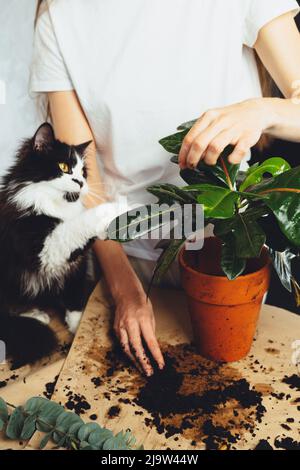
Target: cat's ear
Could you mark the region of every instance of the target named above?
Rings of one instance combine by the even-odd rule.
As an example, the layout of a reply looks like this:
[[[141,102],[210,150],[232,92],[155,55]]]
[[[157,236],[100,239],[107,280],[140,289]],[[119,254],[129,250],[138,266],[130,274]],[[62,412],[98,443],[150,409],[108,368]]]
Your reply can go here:
[[[42,151],[46,149],[51,147],[53,144],[55,139],[54,132],[52,126],[48,123],[46,122],[40,126],[36,132],[33,138],[33,144],[34,150],[38,151]]]
[[[77,150],[76,151],[81,158],[85,157],[84,156],[85,151],[89,145],[94,141],[91,140],[80,144],[73,147]]]

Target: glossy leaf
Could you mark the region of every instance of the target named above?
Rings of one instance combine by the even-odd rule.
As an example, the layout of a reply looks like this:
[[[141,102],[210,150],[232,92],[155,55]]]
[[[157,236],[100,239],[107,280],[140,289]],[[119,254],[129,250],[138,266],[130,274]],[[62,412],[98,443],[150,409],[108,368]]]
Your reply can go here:
[[[190,130],[196,123],[198,119],[193,119],[195,120],[186,121],[188,122],[183,123],[177,127],[177,130]]]
[[[260,164],[258,163],[250,167],[245,175],[245,179],[241,185],[239,189],[241,191],[245,191],[248,187],[259,184],[263,179],[265,174],[270,174],[274,177],[279,175],[291,169],[290,165],[287,161],[283,159],[278,157],[274,157],[267,160]]]
[[[257,222],[246,217],[241,213],[237,215],[236,224],[234,230],[234,234],[236,242],[236,249],[239,257],[244,258],[254,258],[259,257],[262,249],[265,243],[266,239],[265,233]]]
[[[226,275],[229,280],[233,280],[243,273],[246,267],[246,260],[238,256],[238,252],[235,247],[236,242],[235,238],[232,233],[230,233],[224,237],[223,236],[222,243],[222,247],[221,266],[223,271]]]
[[[197,202],[203,206],[204,214],[206,218],[210,218],[223,219],[229,218],[233,216],[236,208],[235,205],[239,199],[239,195],[235,192],[227,188],[213,185],[205,184],[201,184],[199,185],[193,185],[185,187],[184,190],[197,193]]]
[[[177,240],[177,239],[170,240],[166,243],[164,248],[158,259],[151,279],[148,288],[147,297],[149,294],[152,286],[160,283],[166,273],[174,261],[180,249],[186,241],[185,238]]]
[[[168,219],[174,215],[174,206],[167,206],[163,208],[150,206],[144,206],[136,210],[131,211],[118,217],[111,222],[108,228],[108,238],[122,243],[143,237],[151,232],[169,224]]]
[[[157,197],[159,204],[167,204],[172,205],[176,203],[182,204],[195,203],[196,199],[194,195],[177,187],[177,186],[170,184],[156,184],[158,185],[153,185],[147,188],[148,192]]]
[[[293,243],[296,246],[300,247],[300,166],[283,173],[276,177],[264,182],[261,184],[251,188],[251,192],[253,192],[263,196],[266,204],[273,212],[279,223],[280,228],[289,241]]]
[[[163,138],[159,141],[159,142],[167,152],[169,152],[178,155],[180,151],[184,137],[185,137],[189,130],[190,129],[186,129],[181,131]]]
[[[292,270],[292,262],[295,258],[295,254],[288,250],[284,252],[279,252],[269,248],[269,252],[271,257],[274,268],[283,286],[290,292],[292,292],[292,283],[291,281],[293,277]]]

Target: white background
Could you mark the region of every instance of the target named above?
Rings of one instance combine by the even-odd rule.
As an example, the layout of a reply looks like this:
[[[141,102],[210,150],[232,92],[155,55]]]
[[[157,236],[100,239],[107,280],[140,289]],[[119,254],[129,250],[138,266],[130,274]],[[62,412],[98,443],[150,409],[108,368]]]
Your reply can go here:
[[[0,104],[0,176],[12,162],[15,151],[23,138],[32,136],[39,122],[35,100],[29,97],[28,92],[28,86],[33,36],[33,24],[36,4],[36,0],[0,0],[0,79],[5,83],[6,93],[6,100],[5,104]]]

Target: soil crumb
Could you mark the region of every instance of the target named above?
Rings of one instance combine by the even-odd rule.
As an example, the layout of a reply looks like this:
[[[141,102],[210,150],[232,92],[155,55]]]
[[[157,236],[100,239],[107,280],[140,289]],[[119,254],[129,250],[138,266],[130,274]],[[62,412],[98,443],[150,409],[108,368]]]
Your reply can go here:
[[[297,442],[292,439],[293,438],[288,437],[287,438],[283,438],[281,439],[277,438],[275,441],[275,446],[277,449],[292,450],[300,450],[300,442]]]
[[[67,394],[68,400],[65,404],[65,407],[69,410],[75,411],[74,412],[79,415],[83,414],[92,407],[90,405],[86,400],[85,396],[74,393],[74,395],[70,390]]]
[[[288,385],[292,389],[296,389],[294,390],[300,391],[300,376],[295,374],[291,375],[293,376],[285,376],[282,382]]]
[[[110,407],[107,414],[109,418],[114,418],[118,416],[119,416],[121,410],[119,406],[113,406],[111,407]]]
[[[45,392],[44,390],[43,394],[46,398],[50,400],[54,392],[56,384],[58,379],[58,374],[54,379],[54,381],[53,382],[49,382],[45,384]]]
[[[256,451],[265,451],[274,450],[272,446],[271,446],[267,440],[263,439],[261,440],[260,440],[256,447],[253,449]]]

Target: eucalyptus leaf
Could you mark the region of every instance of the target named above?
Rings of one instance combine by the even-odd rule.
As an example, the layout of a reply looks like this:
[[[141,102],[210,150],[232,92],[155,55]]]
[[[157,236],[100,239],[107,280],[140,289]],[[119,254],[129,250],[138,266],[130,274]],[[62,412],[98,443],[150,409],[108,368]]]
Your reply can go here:
[[[4,422],[2,423],[7,423],[9,415],[8,410],[8,408],[6,403],[0,396],[0,419]]]
[[[25,419],[20,438],[24,440],[29,440],[32,436],[36,430],[36,416],[32,415],[30,415]]]
[[[84,441],[88,441],[88,439],[91,433],[95,431],[100,431],[101,429],[98,423],[86,423],[82,425],[78,431],[77,436],[79,440]]]
[[[40,442],[39,447],[40,450],[44,449],[50,440],[51,438],[51,433],[49,433],[45,435]]]
[[[6,430],[6,436],[11,439],[20,439],[26,416],[24,415],[23,408],[19,406],[19,407],[15,408],[9,418]]]
[[[6,423],[0,418],[0,431],[2,431],[3,430]]]
[[[40,397],[31,397],[26,403],[24,407],[24,411],[30,414],[37,414],[40,410],[48,401],[46,398]]]
[[[89,435],[88,438],[88,443],[91,445],[99,447],[101,449],[105,441],[113,437],[113,432],[107,429],[101,428],[102,429],[92,431]]]

